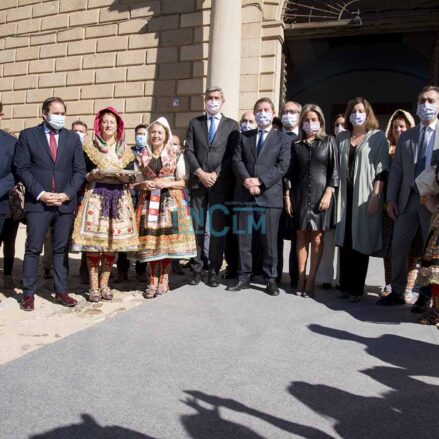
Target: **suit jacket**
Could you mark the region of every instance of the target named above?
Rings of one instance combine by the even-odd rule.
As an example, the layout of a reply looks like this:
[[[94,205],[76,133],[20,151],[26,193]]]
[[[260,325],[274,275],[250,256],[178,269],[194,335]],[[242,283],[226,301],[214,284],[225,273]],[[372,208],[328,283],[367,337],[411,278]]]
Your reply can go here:
[[[12,170],[14,152],[16,147],[17,139],[0,129],[0,158],[1,156],[0,165],[0,215],[5,215],[10,213],[9,205],[9,191],[15,186],[15,179]]]
[[[217,172],[218,178],[211,190],[218,192],[232,192],[234,184],[234,177],[232,169],[232,159],[234,149],[239,139],[239,125],[235,120],[222,116],[218,125],[212,145],[209,145],[208,140],[207,115],[202,115],[191,120],[188,129],[186,141],[187,149],[185,153],[190,172],[189,185],[189,189],[196,189],[204,187],[193,173],[200,168],[205,172]]]
[[[420,125],[418,125],[402,133],[398,142],[395,156],[392,162],[390,170],[387,191],[387,201],[392,201],[397,202],[398,209],[401,214],[404,211],[407,205],[410,193],[415,184],[415,156],[419,139],[420,129]],[[439,123],[436,123],[435,138],[431,162],[431,166],[439,163]]]
[[[48,141],[44,129],[44,125],[40,124],[39,126],[23,130],[20,134],[17,145],[14,158],[14,164],[18,178],[22,181],[26,188],[25,201],[25,211],[37,211],[52,210],[54,207],[49,207],[36,199],[42,191],[52,192],[52,179],[55,179],[55,189],[57,193],[66,193],[71,200],[58,207],[59,211],[63,213],[73,213],[77,205],[77,194],[83,183],[85,176],[85,162],[80,139],[77,134],[67,129],[63,128],[59,133],[56,161],[53,160]]]
[[[256,151],[257,129],[241,133],[240,140],[235,150],[233,158],[233,169],[237,179],[237,183],[235,189],[234,200],[239,203],[247,203],[253,201],[253,199],[249,192],[244,186],[244,179],[251,177],[258,177],[262,184],[260,188],[262,193],[254,199],[257,205],[264,207],[283,208],[283,178],[287,172],[290,164],[291,150],[291,139],[281,132],[273,128],[267,135],[259,156],[257,156]]]

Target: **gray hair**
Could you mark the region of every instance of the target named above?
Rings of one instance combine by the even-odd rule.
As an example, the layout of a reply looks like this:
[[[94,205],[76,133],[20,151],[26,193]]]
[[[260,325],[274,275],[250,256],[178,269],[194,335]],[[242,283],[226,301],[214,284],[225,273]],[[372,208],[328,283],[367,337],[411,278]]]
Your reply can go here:
[[[212,86],[208,88],[207,88],[205,92],[205,96],[206,96],[211,93],[215,92],[219,92],[221,95],[222,99],[224,99],[224,93],[222,88],[217,86]]]
[[[299,109],[300,112],[302,109],[302,105],[299,103],[295,101],[289,100],[284,103],[282,107],[282,110],[283,112],[286,105],[287,104],[292,104],[296,105]]]

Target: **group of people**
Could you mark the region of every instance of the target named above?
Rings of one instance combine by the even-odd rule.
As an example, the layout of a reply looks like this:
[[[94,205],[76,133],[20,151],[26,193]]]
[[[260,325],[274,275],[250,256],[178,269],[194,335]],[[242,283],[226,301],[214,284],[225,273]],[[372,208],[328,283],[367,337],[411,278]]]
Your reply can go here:
[[[277,117],[274,103],[267,97],[257,100],[252,111],[244,113],[239,123],[221,113],[224,97],[221,87],[210,87],[205,94],[205,114],[191,120],[184,143],[172,134],[168,121],[161,117],[149,125],[136,126],[136,145],[126,145],[124,121],[116,109],[107,106],[95,115],[92,136],[82,121],[74,122],[71,130],[65,128],[66,107],[61,98],[49,98],[42,105],[43,121],[39,126],[23,130],[17,139],[1,131],[0,146],[4,159],[0,166],[0,232],[13,217],[12,195],[24,185],[24,205],[27,233],[23,270],[23,310],[33,311],[40,254],[50,231],[55,300],[66,306],[76,306],[76,301],[68,293],[68,251],[82,252],[81,277],[89,283],[89,301],[111,300],[110,275],[117,254],[118,282],[126,281],[128,268],[134,260],[138,278],[146,282],[144,297],[150,299],[169,292],[169,270],[181,260],[188,260],[192,273],[191,285],[199,285],[206,269],[205,284],[217,288],[224,259],[227,265],[223,278],[237,280],[226,289],[234,292],[250,288],[253,275],[263,274],[267,293],[276,297],[283,270],[284,239],[292,240],[288,264],[291,286],[296,295],[313,296],[318,281],[324,289],[332,287],[335,248],[339,247],[338,285],[340,296],[355,304],[363,295],[370,256],[383,257],[385,270],[385,286],[378,303],[385,306],[404,304],[407,290],[411,291],[415,284],[421,287],[412,311],[425,313],[420,322],[437,324],[439,306],[437,265],[439,258],[437,239],[439,224],[436,195],[439,191],[436,168],[439,157],[439,87],[427,86],[419,93],[417,105],[418,126],[407,111],[398,108],[391,117],[386,132],[380,131],[371,103],[361,97],[354,98],[328,128],[322,109],[317,105],[286,101]],[[4,272],[6,285],[11,272],[11,246],[9,242]],[[7,232],[1,235],[6,248]]]

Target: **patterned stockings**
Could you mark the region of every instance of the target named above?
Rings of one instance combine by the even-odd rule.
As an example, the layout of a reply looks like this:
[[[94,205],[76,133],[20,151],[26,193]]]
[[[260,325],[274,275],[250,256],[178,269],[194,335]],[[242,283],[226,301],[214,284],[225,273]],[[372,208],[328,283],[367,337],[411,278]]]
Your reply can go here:
[[[99,266],[101,257],[99,253],[91,253],[86,253],[86,258],[89,275],[90,289],[99,289]]]
[[[154,261],[150,262],[150,268],[151,272],[150,283],[145,293],[145,297],[149,298],[154,297],[158,295],[166,294],[169,290],[169,274],[171,266],[171,261],[168,259],[162,259],[164,260]]]
[[[115,254],[111,253],[104,253],[103,252],[101,261],[102,263],[102,269],[99,282],[100,285],[99,285],[101,289],[104,288],[108,287],[109,280],[111,272],[115,257]]]

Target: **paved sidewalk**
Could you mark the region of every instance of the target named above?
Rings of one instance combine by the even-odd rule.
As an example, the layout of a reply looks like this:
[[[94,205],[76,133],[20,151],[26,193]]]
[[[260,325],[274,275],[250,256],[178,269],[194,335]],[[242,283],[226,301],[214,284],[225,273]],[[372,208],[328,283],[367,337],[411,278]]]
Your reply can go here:
[[[31,438],[94,439],[191,438],[196,439],[319,438],[415,438],[434,437],[439,428],[439,330],[416,324],[408,306],[389,309],[375,306],[376,288],[358,305],[336,298],[337,291],[319,291],[315,300],[301,298],[285,293],[273,298],[258,289],[229,294],[222,286],[213,290],[201,284],[197,287],[185,286],[162,298],[155,299],[0,367],[0,437],[6,439]],[[381,262],[373,259],[368,284],[379,285]]]

